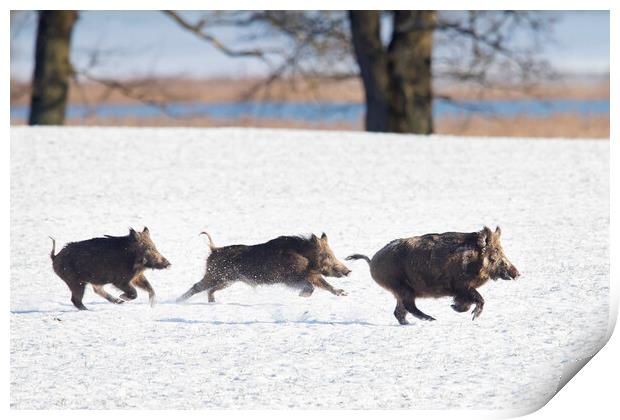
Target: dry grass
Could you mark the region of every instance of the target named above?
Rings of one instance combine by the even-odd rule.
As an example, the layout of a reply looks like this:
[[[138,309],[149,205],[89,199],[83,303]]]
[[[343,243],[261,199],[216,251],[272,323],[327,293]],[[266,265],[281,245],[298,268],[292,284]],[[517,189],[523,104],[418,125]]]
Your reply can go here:
[[[474,116],[466,118],[456,118],[448,117],[437,120],[436,132],[442,134],[451,134],[465,136],[495,136],[518,137],[552,137],[575,138],[610,138],[610,116],[583,116],[579,114],[565,113],[551,115],[546,117],[523,116],[498,118],[479,116]]]
[[[135,116],[117,117],[105,117],[91,116],[83,118],[68,119],[64,125],[83,126],[118,126],[141,127],[201,127],[205,128],[220,127],[243,127],[276,128],[311,129],[322,130],[362,130],[362,121],[358,124],[350,124],[345,122],[337,123],[327,123],[298,120],[270,119],[263,118],[243,117],[235,119],[213,119],[203,116],[173,117],[163,115],[155,117],[139,117]],[[24,125],[25,121],[21,119],[11,119],[11,125]]]
[[[146,80],[130,80],[123,83],[130,87],[136,93],[161,102],[186,102],[197,101],[209,103],[237,102],[242,100],[308,102],[313,101],[332,101],[361,103],[363,99],[362,87],[358,79],[338,81],[330,80],[280,80],[275,82],[267,89],[253,90],[260,81],[252,79],[237,80],[227,79],[214,80],[148,79]],[[130,98],[118,91],[94,82],[87,82],[77,85],[72,81],[69,96],[69,104],[100,104],[105,103],[126,104],[139,103],[138,100]],[[11,80],[11,106],[28,105],[30,88],[28,84]],[[253,96],[247,96],[252,92]]]
[[[543,118],[527,116],[520,116],[512,118],[491,118],[480,116],[475,116],[467,118],[441,118],[436,121],[436,133],[464,136],[538,137],[589,138],[609,138],[610,126],[609,116],[583,116],[576,114],[556,114]],[[351,124],[345,122],[337,123],[316,123],[292,120],[244,118],[227,120],[198,117],[175,118],[161,116],[149,118],[135,117],[111,118],[90,117],[83,119],[75,119],[67,121],[67,125],[102,126],[167,127],[252,127],[275,128],[314,129],[321,130],[350,130],[357,131],[363,129],[363,121]],[[24,124],[23,120],[12,120],[12,124]]]
[[[546,99],[569,99],[584,100],[609,99],[610,95],[610,84],[609,80],[600,81],[582,82],[577,83],[560,80],[530,87],[519,86],[489,87],[482,89],[469,85],[448,85],[437,88],[438,94],[444,94],[456,100],[466,100],[470,99],[491,100],[496,99],[500,100],[541,98]]]
[[[487,117],[480,115],[468,117],[444,117],[435,122],[436,133],[469,136],[563,137],[568,138],[609,138],[610,116],[585,116],[577,114],[556,114],[545,117],[525,116],[509,117]],[[363,130],[363,122],[316,123],[296,120],[246,118],[232,119],[212,119],[202,116],[175,118],[163,116],[145,118],[130,116],[119,118],[104,118],[91,116],[83,119],[74,119],[67,121],[67,125],[160,127],[166,126],[211,127],[259,127],[343,130]],[[259,81],[250,79],[240,80],[227,79],[212,80],[152,79],[127,81],[136,91],[156,100],[169,101],[198,101],[214,103],[231,102],[247,99],[246,95]],[[560,82],[547,83],[530,90],[517,87],[498,89],[487,89],[482,92],[470,87],[458,85],[436,87],[437,94],[448,95],[456,99],[513,99],[537,97],[548,99],[609,99],[609,80],[597,82],[568,84]],[[304,102],[316,101],[361,103],[363,99],[362,87],[358,79],[336,81],[332,80],[278,80],[267,90],[259,90],[252,100]],[[89,82],[79,86],[72,84],[69,101],[72,104],[139,103],[117,91],[96,83]],[[30,86],[11,79],[11,106],[28,105]],[[12,120],[11,124],[24,124],[21,120]]]
[[[143,80],[129,80],[124,82],[136,92],[158,101],[198,101],[211,103],[232,102],[248,99],[247,95],[259,81],[251,79],[237,80],[230,79],[210,80],[175,79],[147,79]],[[451,97],[457,100],[478,99],[514,99],[535,97],[549,99],[609,99],[609,81],[598,81],[589,83],[567,83],[557,82],[549,83],[529,89],[517,86],[482,90],[467,85],[451,85],[439,86],[435,88],[437,94]],[[360,79],[338,80],[313,80],[289,79],[276,81],[268,89],[259,89],[252,98],[259,101],[289,101],[302,102],[317,101],[362,103],[364,97]],[[129,98],[118,91],[93,82],[87,82],[79,85],[72,83],[69,98],[69,104],[138,103],[137,100]],[[11,79],[11,105],[28,105],[30,88],[28,84]]]

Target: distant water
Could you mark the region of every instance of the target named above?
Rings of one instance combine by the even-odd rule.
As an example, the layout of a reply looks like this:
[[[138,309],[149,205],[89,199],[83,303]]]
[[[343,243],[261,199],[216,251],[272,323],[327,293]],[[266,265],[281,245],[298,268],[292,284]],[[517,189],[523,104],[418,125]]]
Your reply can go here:
[[[260,119],[279,119],[311,122],[338,123],[336,122],[355,123],[364,117],[364,105],[356,103],[339,103],[333,102],[311,103],[289,102],[255,102],[221,103],[187,102],[169,104],[166,108],[166,113],[177,117],[190,116],[203,116],[213,119],[235,119],[245,117]],[[478,114],[494,116],[512,117],[522,115],[542,117],[557,113],[574,113],[582,115],[602,115],[610,113],[610,100],[570,100],[558,99],[544,101],[538,100],[500,100],[451,102],[439,99],[434,101],[434,116],[439,117]],[[105,104],[94,108],[81,105],[71,105],[68,109],[68,118],[80,118],[93,113],[99,117],[154,117],[161,116],[162,112],[158,107],[140,104]],[[27,118],[28,106],[11,107],[11,118]]]

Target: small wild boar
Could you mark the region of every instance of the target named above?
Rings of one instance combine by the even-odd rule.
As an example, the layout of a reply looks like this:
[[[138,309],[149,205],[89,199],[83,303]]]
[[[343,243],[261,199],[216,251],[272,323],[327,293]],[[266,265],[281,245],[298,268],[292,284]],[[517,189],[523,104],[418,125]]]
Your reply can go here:
[[[439,234],[429,234],[403,239],[394,240],[381,249],[370,260],[366,255],[354,254],[345,259],[350,260],[365,259],[369,264],[372,278],[395,296],[397,303],[394,314],[400,324],[407,324],[406,316],[408,312],[421,320],[435,320],[430,316],[425,314],[416,307],[415,298],[454,296],[453,309],[458,312],[465,312],[474,304],[473,319],[477,318],[482,312],[484,300],[476,289],[484,284],[490,279],[496,280],[500,278],[507,280],[516,279],[520,273],[504,254],[500,241],[501,231],[498,226],[494,232],[486,226],[479,232],[467,233],[450,232]]]
[[[252,286],[276,284],[282,284],[300,290],[299,295],[306,297],[312,294],[316,286],[339,296],[347,295],[342,289],[336,289],[325,280],[322,276],[341,277],[349,274],[350,270],[335,257],[329,246],[325,233],[319,238],[313,234],[308,238],[297,236],[281,236],[265,243],[249,246],[245,245],[215,246],[210,235],[206,232],[201,233],[207,235],[211,252],[206,263],[206,271],[202,279],[191,287],[185,294],[178,298],[176,302],[183,302],[198,292],[208,291],[208,302],[215,302],[214,293],[229,286],[235,282],[240,281]]]
[[[152,287],[144,275],[146,269],[163,269],[170,266],[169,261],[160,254],[151,239],[148,228],[145,227],[141,233],[131,229],[127,236],[108,236],[77,242],[69,243],[57,254],[55,254],[55,240],[51,238],[53,242],[51,256],[54,271],[68,286],[72,293],[71,301],[78,309],[83,310],[87,309],[82,302],[86,284],[90,283],[96,293],[112,303],[120,304],[128,300],[133,300],[138,296],[134,285],[148,292],[151,306],[155,304],[155,293]],[[105,291],[103,286],[110,283],[125,293],[118,298],[114,297]]]

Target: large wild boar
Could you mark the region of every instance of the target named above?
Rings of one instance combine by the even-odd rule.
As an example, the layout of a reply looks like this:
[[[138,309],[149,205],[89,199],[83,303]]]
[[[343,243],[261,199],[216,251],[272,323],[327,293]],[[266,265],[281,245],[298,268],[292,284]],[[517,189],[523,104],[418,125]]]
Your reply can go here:
[[[83,310],[87,309],[82,302],[86,284],[90,283],[96,293],[110,302],[118,304],[137,298],[135,286],[148,292],[151,306],[155,304],[155,293],[152,287],[144,275],[146,269],[163,269],[170,266],[170,262],[159,253],[150,237],[149,230],[145,227],[141,233],[131,229],[127,236],[108,236],[77,242],[69,243],[57,254],[55,254],[55,240],[51,238],[53,242],[51,256],[54,271],[68,286],[72,293],[71,301],[78,309]],[[119,298],[113,297],[102,288],[106,284],[112,284],[117,288],[124,292]]]
[[[322,276],[340,277],[348,275],[351,271],[335,257],[329,246],[325,233],[319,238],[313,234],[308,238],[297,236],[281,236],[265,243],[249,246],[245,245],[215,246],[210,235],[206,232],[201,232],[207,235],[211,252],[206,263],[206,271],[202,279],[191,287],[187,292],[177,299],[178,302],[184,301],[199,292],[208,291],[208,302],[215,302],[214,293],[229,286],[235,282],[240,281],[253,286],[259,285],[282,284],[300,290],[300,296],[309,297],[316,287],[324,289],[336,295],[342,296],[347,295],[342,289],[336,289],[325,280]]]
[[[498,226],[494,232],[487,227],[479,232],[467,233],[452,232],[426,235],[394,240],[381,249],[370,260],[366,255],[354,254],[345,259],[350,260],[365,259],[369,264],[372,278],[395,296],[397,303],[394,314],[400,324],[407,324],[406,316],[407,312],[422,320],[435,320],[418,309],[415,302],[416,298],[454,296],[453,309],[458,312],[465,312],[474,304],[473,319],[477,318],[482,312],[484,300],[476,289],[484,284],[490,279],[496,280],[500,278],[507,280],[518,278],[519,274],[517,269],[504,254],[500,241],[501,230]]]

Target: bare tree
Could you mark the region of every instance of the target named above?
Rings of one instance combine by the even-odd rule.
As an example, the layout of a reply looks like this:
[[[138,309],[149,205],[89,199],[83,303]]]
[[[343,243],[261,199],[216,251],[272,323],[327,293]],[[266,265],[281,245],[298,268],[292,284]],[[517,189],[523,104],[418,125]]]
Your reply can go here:
[[[296,82],[303,80],[305,86],[350,78],[361,78],[364,88],[366,108],[365,126],[368,131],[414,133],[433,133],[433,100],[437,97],[432,86],[439,78],[461,84],[474,84],[484,88],[506,84],[511,79],[521,88],[546,70],[545,63],[536,57],[536,47],[540,45],[538,38],[551,23],[550,16],[540,12],[482,11],[444,12],[428,11],[255,11],[205,12],[199,15],[172,11],[163,12],[180,26],[211,45],[223,54],[233,58],[258,60],[265,70],[264,78],[247,92],[246,99],[266,91],[277,81],[284,80],[294,89]],[[134,83],[96,76],[89,68],[73,70],[69,61],[71,33],[78,12],[72,11],[45,11],[39,13],[35,73],[33,82],[30,124],[59,124],[63,122],[70,77],[94,81],[133,99],[156,106],[166,113],[165,100],[169,97],[162,88],[152,89],[153,82],[147,80]],[[514,32],[523,29],[534,39],[529,48],[514,42]],[[222,27],[233,27],[240,36],[234,41],[220,39],[216,34]],[[447,53],[439,54],[438,45]]]
[[[50,124],[54,125],[63,124],[64,120],[70,80],[73,72],[70,60],[70,47],[72,31],[78,16],[76,11],[63,10],[65,11],[39,11],[35,56],[35,69],[32,83],[31,102],[29,121],[29,125]]]
[[[371,131],[406,132],[427,134],[432,132],[433,123],[432,114],[432,81],[431,68],[433,41],[433,31],[436,15],[435,11],[396,11],[393,15],[393,28],[389,45],[385,48],[381,39],[381,17],[379,11],[350,11],[349,15],[352,39],[358,64],[364,85],[366,102],[366,130]]]
[[[230,57],[254,57],[267,65],[268,73],[256,90],[283,78],[289,78],[292,83],[298,78],[338,79],[361,76],[364,88],[366,105],[365,126],[368,131],[412,133],[433,133],[433,82],[440,78],[460,83],[472,83],[485,88],[495,85],[506,85],[506,81],[518,81],[521,88],[546,70],[545,63],[536,56],[536,47],[540,45],[539,37],[552,22],[548,14],[537,12],[491,11],[438,12],[434,11],[351,11],[347,13],[334,11],[257,11],[204,13],[203,17],[194,22],[176,11],[164,12],[185,29],[195,34]],[[245,35],[244,42],[257,41],[253,46],[243,49],[233,49],[209,32],[223,26],[233,26]],[[514,31],[528,32],[532,39],[527,48],[515,42]],[[279,48],[262,48],[266,35],[277,35]],[[437,56],[437,44],[451,53]],[[386,32],[390,33],[387,41],[381,36]]]
[[[163,12],[183,28],[210,44],[222,53],[233,58],[255,59],[266,69],[265,77],[246,93],[245,98],[252,98],[260,92],[268,92],[269,87],[278,80],[286,79],[294,90],[299,80],[312,81],[318,79],[324,81],[328,79],[335,80],[358,77],[352,57],[349,31],[345,13],[338,11],[251,11],[205,12],[199,19],[174,10]],[[214,35],[217,30],[226,27],[236,29],[239,34],[239,39],[228,43],[244,44],[245,48],[231,47],[223,40]]]

